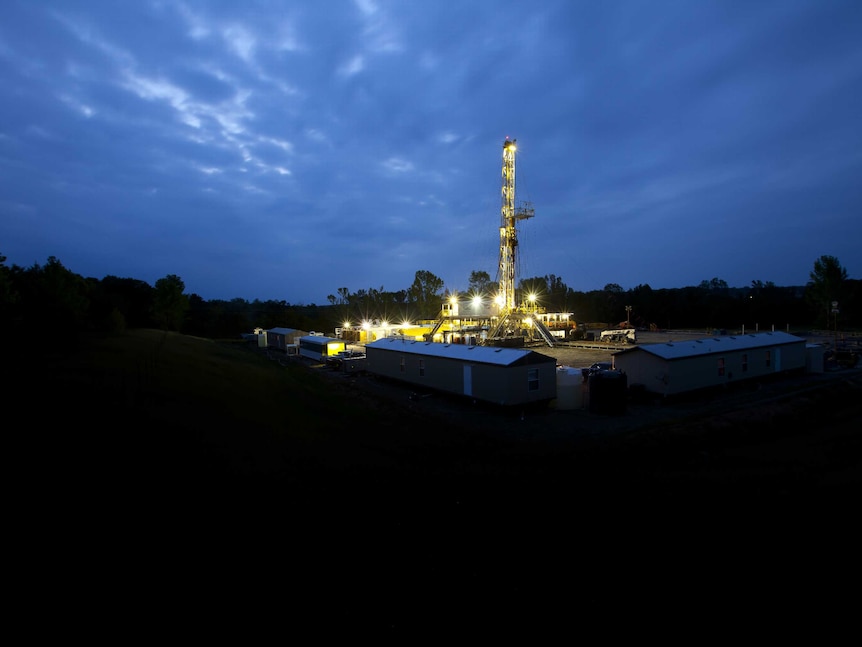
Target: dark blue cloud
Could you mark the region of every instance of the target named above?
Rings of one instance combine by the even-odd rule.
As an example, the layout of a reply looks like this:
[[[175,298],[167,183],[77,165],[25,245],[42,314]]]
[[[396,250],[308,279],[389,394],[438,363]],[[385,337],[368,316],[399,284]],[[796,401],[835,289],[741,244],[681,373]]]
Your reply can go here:
[[[717,277],[739,287],[756,280],[802,285],[819,255],[835,255],[855,278],[859,270],[862,85],[862,6],[850,1],[682,2],[472,2],[445,6],[425,3],[335,2],[164,3],[3,2],[0,17],[0,252],[21,266],[56,256],[72,270],[88,276],[129,276],[152,282],[168,274],[180,275],[189,290],[207,299],[243,297],[322,303],[339,288],[405,290],[419,269],[435,273],[452,289],[464,289],[474,269],[496,276],[503,138],[518,139],[517,198],[533,202],[537,216],[521,224],[521,278],[553,274],[578,291],[606,285],[680,287]]]

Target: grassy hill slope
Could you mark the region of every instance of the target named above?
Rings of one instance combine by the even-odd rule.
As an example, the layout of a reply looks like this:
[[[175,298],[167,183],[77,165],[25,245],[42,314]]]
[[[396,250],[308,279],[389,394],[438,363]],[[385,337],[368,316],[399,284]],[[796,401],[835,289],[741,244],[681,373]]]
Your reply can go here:
[[[72,597],[81,581],[102,590],[101,608],[124,609],[127,591],[147,599],[144,584],[184,609],[190,597],[246,596],[264,581],[265,591],[291,591],[292,624],[313,617],[316,632],[333,627],[418,636],[432,627],[533,625],[547,610],[529,604],[572,587],[596,600],[617,600],[622,591],[643,601],[667,583],[672,566],[684,573],[679,591],[722,589],[714,583],[731,573],[750,574],[740,566],[757,553],[757,574],[770,567],[776,583],[789,576],[786,559],[769,556],[798,540],[791,576],[797,580],[815,530],[832,555],[840,533],[835,524],[854,517],[860,458],[860,379],[857,373],[793,400],[795,408],[770,404],[757,415],[729,412],[620,436],[569,445],[495,435],[492,428],[462,427],[412,408],[407,400],[353,392],[300,362],[282,364],[247,346],[141,329],[70,351],[19,346],[6,349],[5,419],[11,527],[22,548],[13,554],[35,554],[28,581],[65,582]],[[309,616],[299,613],[296,600],[308,602]]]

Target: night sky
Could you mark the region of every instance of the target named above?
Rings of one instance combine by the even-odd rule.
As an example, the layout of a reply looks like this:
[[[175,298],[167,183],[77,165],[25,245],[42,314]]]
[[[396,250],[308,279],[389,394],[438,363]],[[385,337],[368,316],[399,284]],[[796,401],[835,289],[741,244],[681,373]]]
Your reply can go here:
[[[425,2],[404,1],[230,2],[4,0],[0,5],[0,253],[23,268],[56,257],[67,269],[87,277],[119,276],[149,282],[173,273],[205,300],[242,298],[323,304],[340,289],[397,291],[408,288],[420,269],[441,277],[447,290],[466,291],[471,271],[497,276],[504,139],[517,139],[516,201],[532,203],[536,217],[520,222],[518,279],[554,275],[577,291],[648,285],[654,289],[692,286],[716,277],[737,288],[759,281],[803,286],[820,255],[836,256],[851,278],[862,278],[862,4],[856,0],[501,1]]]

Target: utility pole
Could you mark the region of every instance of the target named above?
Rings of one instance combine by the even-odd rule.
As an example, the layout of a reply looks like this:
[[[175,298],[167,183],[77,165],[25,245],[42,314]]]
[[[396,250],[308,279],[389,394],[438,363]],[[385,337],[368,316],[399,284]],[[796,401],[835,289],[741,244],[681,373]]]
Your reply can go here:
[[[625,308],[627,314],[626,319],[626,327],[630,327],[630,313],[632,309],[632,306],[628,305]]]
[[[831,311],[834,317],[834,339],[835,337],[834,345],[834,349],[837,354],[838,348],[838,342],[837,321],[837,317],[839,312],[838,303],[836,300],[831,302],[832,307]]]

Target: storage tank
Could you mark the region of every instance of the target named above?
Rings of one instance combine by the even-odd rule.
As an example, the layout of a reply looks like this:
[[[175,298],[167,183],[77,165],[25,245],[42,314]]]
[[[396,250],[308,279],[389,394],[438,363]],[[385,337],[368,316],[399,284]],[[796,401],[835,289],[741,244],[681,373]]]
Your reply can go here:
[[[583,404],[584,378],[582,369],[565,366],[557,367],[557,386],[556,409],[561,410],[570,410],[582,408]]]
[[[821,373],[825,372],[825,367],[826,347],[819,344],[806,344],[806,369],[807,373]]]

